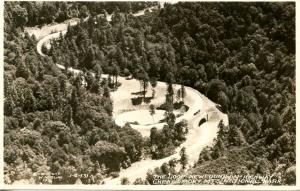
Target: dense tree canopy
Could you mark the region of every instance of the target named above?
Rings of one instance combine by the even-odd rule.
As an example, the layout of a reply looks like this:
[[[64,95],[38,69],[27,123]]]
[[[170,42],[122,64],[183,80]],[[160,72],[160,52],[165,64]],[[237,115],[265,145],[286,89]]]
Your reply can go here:
[[[72,8],[78,6],[77,3],[53,2],[5,2],[5,57],[4,61],[5,95],[4,105],[5,115],[5,141],[5,183],[12,183],[19,180],[26,180],[35,183],[74,184],[79,178],[82,183],[91,184],[101,184],[103,179],[112,172],[128,167],[131,163],[141,159],[143,144],[143,138],[138,132],[129,126],[122,128],[116,126],[112,120],[112,104],[109,94],[111,90],[107,85],[106,81],[100,78],[102,71],[101,66],[103,59],[98,53],[97,47],[92,47],[88,50],[93,62],[86,62],[91,66],[86,66],[97,72],[94,77],[89,70],[76,76],[66,71],[61,71],[55,66],[55,62],[64,62],[67,66],[79,67],[78,59],[76,53],[57,58],[41,57],[35,52],[37,41],[26,34],[22,36],[23,27],[38,24],[49,23],[55,21],[62,21],[73,16],[68,15]],[[112,68],[112,74],[117,79],[120,65],[116,64]],[[70,175],[88,173],[88,177],[70,177]],[[119,51],[120,57],[117,62],[124,62]],[[141,8],[147,4],[137,4]],[[88,83],[85,87],[83,79]],[[97,56],[94,61],[95,51]],[[109,2],[106,6],[111,6]],[[64,41],[62,36],[60,41]],[[64,46],[69,46],[63,42]]]
[[[131,76],[141,81],[141,90],[146,88],[149,82],[160,80],[169,84],[167,99],[173,102],[177,92],[172,91],[172,84],[177,83],[195,88],[220,105],[220,110],[229,114],[229,126],[225,127],[220,123],[218,137],[213,147],[204,149],[199,158],[199,163],[187,172],[216,173],[237,173],[236,168],[245,169],[245,173],[273,174],[280,173],[285,184],[295,184],[296,121],[295,116],[295,3],[285,2],[209,2],[180,2],[176,4],[165,4],[164,8],[135,18],[129,10],[139,10],[148,4],[79,2],[73,3],[47,3],[39,4],[7,2],[5,8],[4,77],[5,109],[5,161],[7,168],[6,177],[10,177],[9,181],[24,178],[26,173],[41,172],[57,172],[58,167],[65,167],[65,171],[73,171],[72,165],[78,172],[91,168],[96,175],[95,163],[106,165],[109,171],[114,171],[140,159],[142,147],[140,135],[129,127],[120,129],[111,121],[112,107],[109,95],[109,89],[118,87],[118,76]],[[20,35],[24,26],[39,24],[75,17],[85,17],[90,16],[87,22],[81,22],[75,26],[69,27],[66,36],[53,42],[47,58],[40,58],[35,51],[35,39]],[[155,128],[151,129],[150,144],[153,158],[161,158],[184,140],[183,127],[187,124],[173,124],[171,109],[167,115],[168,123],[160,132]],[[55,66],[55,62],[71,67],[82,69],[88,86],[82,86],[80,77],[59,71]],[[21,167],[25,162],[30,170],[19,170],[20,175],[16,176],[11,174],[12,169]],[[111,23],[105,17],[96,15],[105,13],[104,9],[113,14]],[[108,73],[113,78],[104,83],[100,78],[101,73]],[[43,158],[40,169],[34,166],[38,157]],[[109,166],[107,162],[108,158],[117,158],[113,166]],[[60,7],[58,12],[51,14],[53,7]],[[184,89],[177,94],[184,100]],[[77,10],[76,16],[64,12],[73,12]],[[89,75],[91,71],[96,72],[96,76]],[[208,170],[207,166],[218,166]],[[90,154],[84,153],[88,148]],[[147,181],[151,180],[150,172]],[[164,172],[168,171],[164,164]],[[238,164],[233,159],[240,160]],[[74,180],[64,180],[69,183]],[[144,182],[138,179],[136,183]]]

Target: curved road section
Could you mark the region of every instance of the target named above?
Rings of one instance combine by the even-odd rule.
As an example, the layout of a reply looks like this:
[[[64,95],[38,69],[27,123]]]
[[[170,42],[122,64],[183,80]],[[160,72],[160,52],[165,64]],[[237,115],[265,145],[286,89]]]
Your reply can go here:
[[[177,148],[175,154],[165,158],[157,160],[148,159],[144,159],[138,162],[133,163],[128,169],[121,169],[119,178],[109,178],[105,179],[105,184],[119,185],[122,177],[127,177],[131,183],[137,178],[146,178],[146,175],[149,169],[153,169],[160,166],[164,163],[169,161],[172,159],[180,159],[179,152],[182,147],[186,148],[190,166],[193,165],[198,159],[200,152],[204,147],[212,144],[217,135],[219,121],[223,120],[224,124],[228,126],[228,116],[219,111],[216,107],[216,104],[211,101],[206,97],[196,90],[190,87],[185,87],[186,91],[185,104],[189,107],[188,111],[176,119],[176,123],[184,119],[188,121],[189,132],[186,137],[186,141]],[[117,118],[127,110],[136,110],[149,108],[149,105],[133,106],[131,102],[132,94],[127,90],[139,89],[139,82],[134,79],[129,80],[122,77],[118,78],[122,85],[116,91],[111,94],[114,105],[114,109],[113,111],[116,124],[121,126],[124,125],[124,121]],[[48,32],[47,36],[43,30],[43,37],[37,44],[37,52],[42,56],[46,56],[42,51],[42,46],[45,45],[54,39],[59,38],[60,34],[65,35],[67,31],[67,24],[66,22],[65,27],[61,27],[61,23],[58,32],[51,34]],[[161,104],[164,99],[164,95],[166,92],[166,83],[162,82],[158,82],[156,87],[157,95],[151,102],[152,104],[157,105]],[[132,125],[132,127],[139,131],[144,136],[149,136],[150,130],[153,126],[157,127],[158,129],[163,127],[164,123],[160,123],[153,125]],[[204,118],[208,118],[208,121],[199,126],[199,121]],[[82,71],[70,68],[68,70],[76,74]],[[40,29],[31,30],[31,34],[38,34]],[[146,11],[142,11],[133,16],[143,15]],[[175,84],[172,88],[176,89],[180,88],[180,85]],[[64,66],[57,64],[59,68],[64,69]],[[78,23],[76,21],[72,21],[72,26]]]

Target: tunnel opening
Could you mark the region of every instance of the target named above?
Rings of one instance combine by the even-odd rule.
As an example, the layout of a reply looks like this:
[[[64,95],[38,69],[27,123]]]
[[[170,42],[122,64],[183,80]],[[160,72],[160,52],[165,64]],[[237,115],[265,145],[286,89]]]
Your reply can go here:
[[[198,125],[199,127],[208,120],[205,119],[207,118],[202,118],[199,123]]]

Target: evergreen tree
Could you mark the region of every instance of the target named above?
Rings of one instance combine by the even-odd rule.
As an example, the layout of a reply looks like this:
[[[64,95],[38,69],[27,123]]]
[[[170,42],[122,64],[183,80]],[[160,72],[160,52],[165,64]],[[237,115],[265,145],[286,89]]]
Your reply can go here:
[[[36,107],[36,101],[35,97],[34,97],[31,89],[25,89],[24,92],[24,112],[31,112],[35,111]]]
[[[11,116],[13,113],[13,111],[15,107],[15,105],[11,96],[8,96],[4,101],[4,114],[8,116]]]
[[[180,151],[180,164],[181,164],[183,169],[186,169],[188,162],[188,157],[186,153],[186,149],[184,146]]]
[[[73,111],[71,105],[68,104],[65,108],[64,114],[63,117],[63,121],[69,126],[71,126],[73,123]]]
[[[181,85],[180,91],[181,95],[181,98],[184,103],[184,99],[186,95],[186,93],[184,85]]]
[[[174,96],[174,92],[172,83],[168,83],[167,91],[168,95],[171,99],[170,102],[171,100],[171,104],[173,104]]]
[[[77,92],[75,88],[73,88],[71,96],[70,104],[72,108],[73,113],[73,117],[75,117],[77,112],[79,108],[80,102],[79,104],[79,99],[77,95]]]
[[[21,62],[21,63],[18,64],[16,72],[16,77],[21,77],[25,79],[26,79],[28,78],[30,74],[29,70],[25,64]]]
[[[155,107],[153,104],[150,104],[149,110],[151,117],[152,115],[153,123],[154,123]]]

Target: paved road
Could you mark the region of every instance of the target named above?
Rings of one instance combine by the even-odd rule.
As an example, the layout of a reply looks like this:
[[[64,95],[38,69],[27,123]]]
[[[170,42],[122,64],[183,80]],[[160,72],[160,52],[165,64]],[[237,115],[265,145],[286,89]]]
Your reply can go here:
[[[160,167],[163,163],[167,162],[171,159],[175,158],[179,159],[179,152],[182,147],[186,147],[186,150],[189,157],[189,164],[193,164],[198,159],[200,152],[204,147],[213,143],[213,139],[217,137],[218,125],[221,119],[226,126],[228,123],[228,119],[227,115],[220,112],[215,106],[216,104],[211,101],[199,92],[191,87],[185,87],[189,99],[186,99],[185,104],[189,106],[189,110],[181,117],[176,120],[177,121],[184,119],[188,120],[189,128],[189,132],[187,136],[187,140],[179,147],[176,150],[176,154],[170,156],[159,160],[155,160],[147,159],[134,163],[130,167],[126,169],[122,169],[119,177],[113,179],[109,178],[105,179],[105,184],[120,184],[120,179],[123,177],[127,177],[131,183],[137,178],[145,178],[147,173],[148,169],[153,169],[156,167]],[[42,46],[50,42],[50,41],[59,37],[61,32],[64,35],[67,31],[64,29],[60,31],[52,34],[47,35],[39,41],[37,45],[37,49],[38,53],[42,56],[46,56],[42,51]],[[138,83],[138,80],[127,80],[123,77],[119,77],[119,79],[122,84],[120,88],[124,88],[132,86],[132,83]],[[151,127],[147,126],[136,126],[135,128],[140,131],[144,135],[149,135]],[[208,114],[209,120],[205,123],[204,123],[199,127],[199,122],[202,118],[207,116]],[[82,71],[73,68],[69,68],[68,70],[77,74]],[[158,82],[157,86],[166,86],[165,82]],[[144,15],[145,11],[141,11],[134,16]],[[64,69],[64,66],[57,64],[58,68]],[[114,104],[114,109],[114,110],[118,110],[118,105]],[[194,115],[195,112],[200,111],[198,114]],[[114,94],[118,94],[118,90]],[[174,85],[175,87],[180,85]],[[115,103],[114,97],[113,99],[114,103]]]

